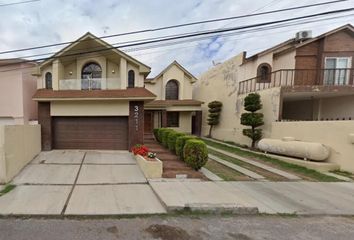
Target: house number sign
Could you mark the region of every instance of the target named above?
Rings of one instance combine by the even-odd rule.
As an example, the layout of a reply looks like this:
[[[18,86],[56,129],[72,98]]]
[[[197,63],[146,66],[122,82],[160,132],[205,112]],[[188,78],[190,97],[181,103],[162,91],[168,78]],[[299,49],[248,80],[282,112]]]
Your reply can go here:
[[[138,131],[139,129],[139,107],[140,106],[136,105],[134,107],[134,116],[135,130]]]

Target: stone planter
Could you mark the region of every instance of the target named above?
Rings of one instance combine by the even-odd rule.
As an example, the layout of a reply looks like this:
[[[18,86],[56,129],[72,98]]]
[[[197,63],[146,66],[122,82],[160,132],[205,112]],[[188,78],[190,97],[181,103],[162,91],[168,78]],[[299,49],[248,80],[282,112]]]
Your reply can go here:
[[[135,157],[139,166],[144,174],[146,178],[150,179],[155,178],[161,178],[162,176],[163,166],[161,161],[157,158],[156,157],[154,161],[149,161],[140,155],[135,155]]]

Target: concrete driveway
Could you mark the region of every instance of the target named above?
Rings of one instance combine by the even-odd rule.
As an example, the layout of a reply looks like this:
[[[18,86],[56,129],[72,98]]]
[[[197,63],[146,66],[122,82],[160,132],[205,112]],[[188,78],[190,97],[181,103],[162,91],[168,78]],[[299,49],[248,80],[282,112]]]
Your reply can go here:
[[[70,150],[56,150],[48,152],[42,152],[27,166],[21,172],[12,182],[17,186],[14,190],[0,198],[0,215],[12,214],[19,215],[23,214],[42,215],[100,215],[164,213],[165,209],[156,197],[132,155],[126,151],[92,151]]]

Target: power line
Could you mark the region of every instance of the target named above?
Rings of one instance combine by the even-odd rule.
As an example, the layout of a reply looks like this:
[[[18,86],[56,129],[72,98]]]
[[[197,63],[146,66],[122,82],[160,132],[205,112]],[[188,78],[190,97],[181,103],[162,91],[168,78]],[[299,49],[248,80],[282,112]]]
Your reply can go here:
[[[323,19],[315,20],[300,21],[293,23],[280,24],[277,26],[271,26],[254,29],[241,31],[241,32],[223,34],[217,35],[223,37],[228,37],[233,36],[237,34],[244,34],[274,29],[297,25],[301,25],[314,22],[323,21],[334,19],[337,19],[345,17],[354,16],[354,14],[350,14],[337,17],[339,16],[333,17],[328,17]],[[145,50],[147,50],[160,47],[165,47],[167,46],[179,44],[187,42],[206,40],[214,36],[204,37],[206,36],[202,37],[196,38],[186,41],[186,40],[182,41],[169,43],[165,43],[164,45],[156,45],[138,48],[138,49],[130,49],[127,51],[131,52]],[[21,66],[22,67],[3,70],[0,71],[1,72],[6,72],[29,68],[33,68],[34,67],[30,66],[25,67]],[[72,61],[73,60],[62,60],[61,63],[68,63]],[[249,38],[248,37],[244,37],[246,38],[239,38],[234,40],[245,39]],[[101,50],[106,50],[106,48],[102,49],[101,47],[95,47],[97,48],[101,48]],[[101,56],[97,53],[96,55],[91,55],[94,56]],[[14,65],[19,64],[14,62],[13,66]],[[115,53],[110,53],[112,54],[108,54],[108,55],[112,55]],[[33,60],[31,60],[27,62],[33,62]],[[257,49],[262,49],[263,48],[259,48]],[[4,66],[8,66],[6,65],[1,65]],[[99,52],[101,51],[96,51]],[[143,55],[145,54],[140,54]]]
[[[46,58],[42,58],[30,60],[25,60],[15,64],[29,62],[46,60],[59,58],[64,57],[76,56],[84,54],[91,53],[106,51],[114,49],[121,48],[136,46],[141,45],[156,43],[168,41],[181,39],[185,38],[189,38],[219,33],[236,31],[241,30],[263,26],[272,25],[279,23],[284,23],[308,18],[325,16],[332,14],[346,12],[354,10],[354,8],[350,8],[348,9],[343,9],[326,12],[319,13],[315,14],[292,18],[269,22],[265,22],[256,24],[232,28],[220,29],[213,30],[197,33],[190,33],[182,35],[175,37],[169,37],[155,40],[139,42],[123,45],[116,47],[110,47],[102,49],[97,50],[93,50],[75,53],[66,54],[59,56],[54,56]],[[3,66],[15,65],[13,64],[7,64]]]
[[[295,10],[304,8],[308,8],[326,5],[342,2],[349,1],[347,0],[335,0],[331,1],[319,3],[288,8],[269,11],[265,12],[249,14],[223,18],[212,19],[201,21],[187,23],[168,26],[150,29],[141,30],[122,33],[102,36],[97,38],[102,39],[116,37],[137,34],[151,32],[183,27],[208,23],[212,23],[231,20],[244,18],[263,15],[271,14],[281,12]],[[58,43],[39,46],[27,48],[18,49],[14,50],[9,50],[0,52],[0,54],[5,54],[18,52],[23,51],[35,50],[39,49],[52,47],[70,44],[78,41],[70,41]],[[83,41],[88,41],[86,40],[80,40]],[[35,0],[38,1],[40,0]]]
[[[41,0],[30,0],[26,1],[16,2],[12,3],[0,4],[0,7],[4,7],[8,6],[17,5],[29,3],[35,2],[39,2]]]

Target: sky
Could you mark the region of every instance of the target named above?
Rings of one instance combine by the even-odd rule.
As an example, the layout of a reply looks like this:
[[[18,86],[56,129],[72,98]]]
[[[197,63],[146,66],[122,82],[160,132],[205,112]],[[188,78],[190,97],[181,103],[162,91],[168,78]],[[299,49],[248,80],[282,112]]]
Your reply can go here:
[[[1,5],[26,0],[0,0],[0,15],[2,19],[0,23],[0,52],[4,51],[38,46],[75,40],[89,31],[98,37],[108,35],[204,20],[236,16],[329,1],[325,0],[210,0],[109,0],[43,0],[21,4],[4,6]],[[220,63],[234,56],[243,51],[249,56],[295,36],[296,32],[304,30],[312,30],[313,36],[315,36],[345,24],[354,24],[354,11],[331,16],[326,20],[277,28],[235,33],[231,35],[216,35],[196,41],[189,40],[179,44],[144,49],[134,48],[122,50],[151,67],[152,71],[149,77],[153,77],[174,60],[176,60],[196,76],[211,68],[213,64]],[[198,25],[155,32],[103,39],[111,44],[148,38],[205,30],[236,27],[253,24],[312,14],[321,12],[354,7],[354,0],[339,3],[311,8],[221,22]],[[1,54],[0,58],[23,57],[43,53],[49,53],[59,51],[62,46],[33,51],[27,51],[9,54]]]

